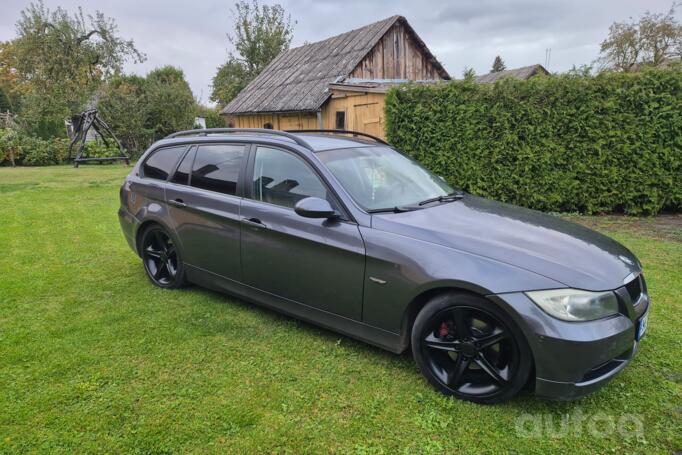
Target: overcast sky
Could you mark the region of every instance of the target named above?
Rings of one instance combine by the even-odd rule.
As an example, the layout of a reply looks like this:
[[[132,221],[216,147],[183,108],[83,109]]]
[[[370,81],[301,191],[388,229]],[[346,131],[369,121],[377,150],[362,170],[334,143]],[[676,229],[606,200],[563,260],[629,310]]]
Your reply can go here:
[[[282,4],[296,22],[292,46],[317,41],[397,14],[404,15],[453,78],[461,78],[464,67],[471,67],[479,74],[487,73],[495,56],[499,53],[509,68],[545,62],[546,49],[551,47],[550,71],[566,71],[574,65],[589,63],[597,57],[599,46],[612,22],[639,16],[647,10],[664,13],[670,7],[671,0],[458,0],[447,2],[424,0],[399,1],[395,0],[281,0]],[[80,4],[86,13],[98,10],[115,19],[124,38],[135,40],[137,47],[149,57],[143,64],[127,65],[126,71],[143,74],[155,67],[170,64],[183,69],[196,97],[206,104],[210,93],[210,84],[217,67],[225,60],[229,49],[226,34],[232,27],[231,7],[234,1],[194,0],[119,0],[101,1],[69,0],[45,0],[46,6],[53,8],[59,5],[74,11]],[[0,0],[0,41],[15,37],[15,24],[20,12],[30,2],[15,0]]]

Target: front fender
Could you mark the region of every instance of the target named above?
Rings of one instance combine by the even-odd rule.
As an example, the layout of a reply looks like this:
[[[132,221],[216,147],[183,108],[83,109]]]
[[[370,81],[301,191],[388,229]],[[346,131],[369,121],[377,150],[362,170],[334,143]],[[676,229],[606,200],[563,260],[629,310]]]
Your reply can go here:
[[[400,333],[403,317],[411,302],[433,289],[454,288],[462,289],[483,295],[565,287],[560,283],[530,271],[488,258],[436,244],[384,231],[377,231],[370,228],[360,227],[366,248],[366,269],[363,310],[363,322],[396,333]]]

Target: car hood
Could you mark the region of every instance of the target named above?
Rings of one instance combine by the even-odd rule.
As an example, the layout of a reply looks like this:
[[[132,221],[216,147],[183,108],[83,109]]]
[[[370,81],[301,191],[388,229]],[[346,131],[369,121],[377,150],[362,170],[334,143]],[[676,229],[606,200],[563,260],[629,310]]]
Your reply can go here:
[[[374,214],[372,220],[372,228],[438,244],[506,263],[540,274],[573,288],[595,291],[615,289],[622,286],[626,277],[632,273],[640,271],[639,261],[626,247],[608,237],[580,225],[536,211],[465,194],[461,200],[434,205],[420,210],[391,214]]]

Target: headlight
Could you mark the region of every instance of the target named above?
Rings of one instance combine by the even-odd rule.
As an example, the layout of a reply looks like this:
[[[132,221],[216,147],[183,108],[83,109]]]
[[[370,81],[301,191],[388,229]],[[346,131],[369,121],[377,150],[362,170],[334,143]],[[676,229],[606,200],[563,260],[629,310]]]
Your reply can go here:
[[[552,316],[567,321],[586,321],[598,319],[618,313],[618,304],[617,299],[614,293],[610,291],[604,292],[593,292],[571,289],[558,289],[554,290],[548,290],[527,292],[526,295],[532,299],[539,307]]]

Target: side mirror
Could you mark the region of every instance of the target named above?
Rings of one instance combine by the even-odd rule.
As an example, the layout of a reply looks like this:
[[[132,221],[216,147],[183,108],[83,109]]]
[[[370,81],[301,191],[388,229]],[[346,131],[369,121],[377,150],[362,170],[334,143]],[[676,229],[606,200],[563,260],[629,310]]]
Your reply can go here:
[[[328,201],[317,197],[308,197],[301,200],[295,205],[294,209],[297,214],[303,217],[310,218],[329,218],[333,217],[337,214]]]

